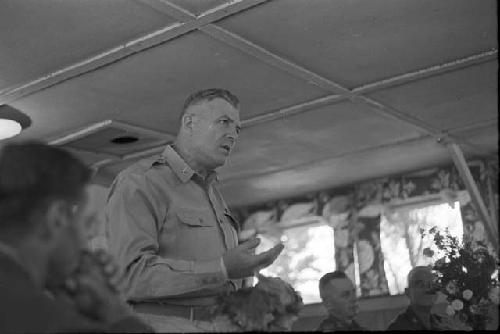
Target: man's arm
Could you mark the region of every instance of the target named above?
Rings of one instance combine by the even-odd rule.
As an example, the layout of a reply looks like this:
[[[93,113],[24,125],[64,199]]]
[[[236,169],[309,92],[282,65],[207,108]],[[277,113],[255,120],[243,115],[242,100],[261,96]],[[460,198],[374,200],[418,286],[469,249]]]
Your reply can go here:
[[[134,300],[177,296],[209,288],[218,288],[227,282],[227,276],[223,269],[221,258],[208,261],[189,261],[169,259],[159,256],[158,234],[168,208],[167,200],[156,195],[154,185],[144,175],[130,174],[112,187],[106,208],[109,237],[109,249],[124,270],[127,286],[127,298]]]

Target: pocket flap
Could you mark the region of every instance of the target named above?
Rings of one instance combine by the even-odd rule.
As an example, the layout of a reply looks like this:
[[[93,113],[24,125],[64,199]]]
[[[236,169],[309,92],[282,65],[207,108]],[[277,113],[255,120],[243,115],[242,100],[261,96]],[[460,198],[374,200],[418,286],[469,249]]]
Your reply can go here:
[[[184,209],[176,212],[177,216],[182,223],[192,226],[211,226],[211,225],[208,218],[207,220],[207,213],[203,211],[186,209]]]

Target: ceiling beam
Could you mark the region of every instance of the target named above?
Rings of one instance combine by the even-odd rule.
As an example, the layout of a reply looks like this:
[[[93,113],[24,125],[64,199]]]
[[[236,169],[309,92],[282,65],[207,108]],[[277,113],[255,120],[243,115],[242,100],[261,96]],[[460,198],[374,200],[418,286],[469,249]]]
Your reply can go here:
[[[347,100],[344,96],[334,94],[323,97],[318,98],[308,101],[300,103],[287,107],[272,111],[249,118],[242,120],[242,127],[247,128],[259,124],[285,118],[294,115],[298,115],[310,110]]]
[[[453,161],[470,195],[473,204],[485,226],[488,236],[497,252],[498,250],[498,228],[493,222],[492,218],[489,214],[487,207],[480,193],[476,183],[473,178],[462,151],[459,145],[451,141],[446,143],[447,148],[448,148],[453,159]]]
[[[437,65],[411,72],[409,72],[396,76],[358,87],[352,90],[353,93],[358,94],[364,94],[408,83],[454,71],[487,62],[495,60],[498,58],[498,49],[492,49],[487,51],[476,54],[449,62]]]
[[[11,87],[0,91],[0,105],[10,103],[20,98],[81,75],[95,70],[118,61],[122,59],[168,41],[182,35],[198,29],[203,26],[260,4],[269,0],[243,0],[239,1],[232,1],[220,6],[215,10],[206,12],[198,16],[192,16],[190,20],[183,22],[173,24],[136,39],[124,43],[119,46],[61,69],[15,87]]]

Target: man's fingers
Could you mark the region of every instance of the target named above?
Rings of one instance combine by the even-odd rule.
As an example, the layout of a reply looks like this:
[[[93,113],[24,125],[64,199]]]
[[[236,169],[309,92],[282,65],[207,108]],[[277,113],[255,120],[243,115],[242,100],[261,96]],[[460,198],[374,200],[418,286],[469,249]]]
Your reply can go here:
[[[255,237],[253,238],[248,240],[240,244],[239,247],[242,247],[243,249],[250,250],[256,248],[260,243],[260,239]]]
[[[273,263],[282,251],[284,249],[284,245],[280,243],[267,251],[257,255],[260,269],[261,269],[268,266]]]
[[[244,230],[239,233],[238,235],[238,239],[240,243],[244,242],[250,239],[255,237],[257,233],[255,229],[247,229],[249,230]]]

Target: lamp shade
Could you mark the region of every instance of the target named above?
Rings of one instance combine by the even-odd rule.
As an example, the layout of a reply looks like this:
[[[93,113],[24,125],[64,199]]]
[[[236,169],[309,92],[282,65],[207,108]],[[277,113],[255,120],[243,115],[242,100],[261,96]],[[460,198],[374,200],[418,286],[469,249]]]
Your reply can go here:
[[[17,135],[21,132],[22,128],[21,124],[18,122],[14,120],[6,119],[1,119],[0,117],[0,140],[10,138]]]
[[[0,105],[0,140],[10,138],[19,134],[23,130],[27,128],[31,125],[31,118],[20,111],[8,105]]]

